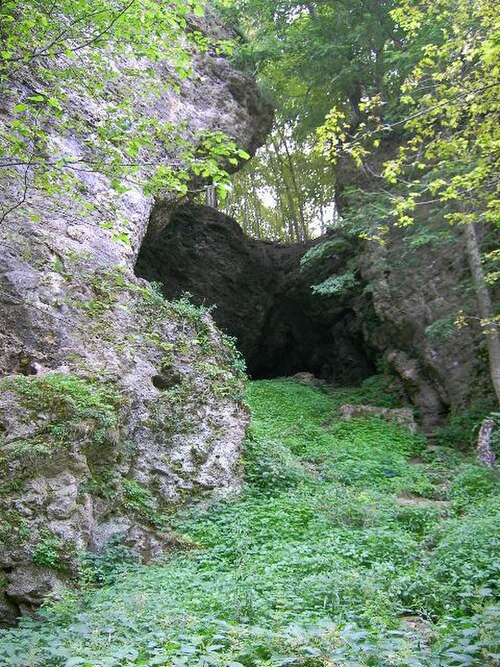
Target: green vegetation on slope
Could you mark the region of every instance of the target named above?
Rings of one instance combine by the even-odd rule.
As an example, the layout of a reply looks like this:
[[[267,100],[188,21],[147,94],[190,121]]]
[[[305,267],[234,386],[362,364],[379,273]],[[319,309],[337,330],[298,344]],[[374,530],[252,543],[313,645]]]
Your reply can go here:
[[[498,635],[500,613],[494,602],[499,563],[495,540],[500,521],[495,474],[452,451],[426,449],[423,439],[377,418],[339,422],[336,410],[343,403],[375,403],[390,407],[392,401],[373,380],[358,389],[330,392],[323,388],[311,388],[290,380],[252,382],[248,394],[254,417],[245,458],[247,483],[242,496],[191,509],[175,519],[175,528],[193,548],[175,553],[161,563],[141,567],[129,559],[122,567],[123,547],[87,560],[83,593],[66,593],[61,600],[48,604],[39,620],[24,620],[20,627],[0,634],[0,665],[111,667],[135,665],[242,667],[297,665],[308,667],[366,666],[439,667],[458,665],[499,665],[494,640]],[[93,572],[103,587],[92,589]]]

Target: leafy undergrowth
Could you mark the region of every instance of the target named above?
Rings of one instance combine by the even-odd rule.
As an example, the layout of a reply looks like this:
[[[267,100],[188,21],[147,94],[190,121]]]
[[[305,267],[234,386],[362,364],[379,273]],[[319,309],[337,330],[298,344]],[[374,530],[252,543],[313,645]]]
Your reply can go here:
[[[424,440],[377,418],[338,421],[337,410],[342,403],[394,404],[374,380],[357,389],[334,391],[304,386],[292,380],[252,382],[248,396],[254,414],[245,460],[247,484],[242,496],[190,509],[176,519],[175,528],[197,547],[172,555],[162,563],[148,566],[114,564],[115,554],[92,559],[102,587],[67,594],[44,608],[41,620],[24,620],[19,628],[0,633],[0,665],[57,667],[85,666],[98,667],[138,665],[240,667],[280,666],[327,667],[398,666],[402,667],[491,666],[500,664],[495,640],[500,634],[500,609],[494,605],[499,568],[497,537],[500,520],[496,478],[491,472],[451,450],[426,450]]]

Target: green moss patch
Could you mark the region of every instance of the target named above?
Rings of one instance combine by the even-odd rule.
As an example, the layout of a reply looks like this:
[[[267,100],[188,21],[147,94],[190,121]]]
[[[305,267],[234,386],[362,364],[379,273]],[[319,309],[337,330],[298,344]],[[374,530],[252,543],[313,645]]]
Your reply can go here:
[[[17,395],[19,401],[26,411],[25,418],[27,422],[40,424],[36,433],[32,436],[1,444],[0,458],[8,460],[34,455],[47,456],[60,448],[71,449],[75,441],[86,439],[93,443],[100,445],[116,440],[116,434],[119,428],[119,411],[122,404],[122,399],[115,385],[81,378],[73,375],[61,373],[50,373],[45,375],[8,377],[0,380],[0,391],[10,392]]]

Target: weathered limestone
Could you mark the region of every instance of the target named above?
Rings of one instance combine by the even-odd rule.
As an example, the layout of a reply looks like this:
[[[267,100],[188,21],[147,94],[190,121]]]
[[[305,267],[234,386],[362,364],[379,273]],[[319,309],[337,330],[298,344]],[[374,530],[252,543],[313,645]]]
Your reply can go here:
[[[340,412],[341,416],[344,421],[349,421],[354,418],[377,417],[389,422],[394,423],[405,428],[412,434],[416,432],[417,428],[414,418],[413,411],[409,408],[385,408],[367,405],[359,405],[345,404],[340,407]]]
[[[0,378],[0,621],[11,624],[17,614],[31,612],[48,592],[75,576],[79,551],[102,550],[112,538],[120,538],[147,558],[157,555],[173,538],[164,512],[171,504],[205,492],[226,493],[239,486],[239,453],[248,417],[241,403],[241,381],[236,356],[208,315],[200,313],[185,303],[169,305],[133,272],[137,252],[148,229],[154,201],[142,191],[139,181],[120,194],[107,176],[89,169],[76,172],[76,191],[53,197],[31,185],[24,204],[9,214],[0,229]],[[251,79],[233,69],[225,58],[208,53],[196,57],[194,77],[164,91],[152,106],[143,109],[149,93],[137,88],[136,111],[186,127],[186,139],[203,130],[223,130],[244,150],[252,153],[263,142],[273,116]],[[46,129],[64,158],[82,157],[85,144],[108,111],[103,101],[69,98],[65,112],[78,118],[72,136],[59,136]],[[33,82],[24,78],[12,82],[12,98],[0,101],[1,122],[9,123],[11,106],[29,90]],[[6,203],[18,201],[20,173],[2,184]],[[155,68],[159,90],[174,74],[162,62]],[[177,203],[173,193],[165,199],[164,209],[171,211]],[[109,63],[119,72],[126,62]]]

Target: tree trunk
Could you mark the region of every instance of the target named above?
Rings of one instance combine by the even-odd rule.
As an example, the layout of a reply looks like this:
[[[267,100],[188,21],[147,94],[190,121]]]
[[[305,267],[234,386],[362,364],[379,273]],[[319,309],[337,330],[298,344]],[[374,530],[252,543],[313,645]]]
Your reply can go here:
[[[495,455],[491,447],[491,440],[495,425],[492,419],[487,418],[483,422],[479,432],[476,452],[477,454],[477,459],[482,463],[491,467],[493,467],[495,463]]]
[[[307,8],[309,12],[311,18],[316,21],[319,18],[317,10],[314,4],[312,3],[306,3],[305,5]]]
[[[257,239],[261,239],[262,236],[261,231],[261,201],[255,186],[255,182],[252,178],[251,185],[251,193],[253,202],[254,214],[254,234]]]
[[[308,231],[304,213],[301,190],[300,190],[294,163],[292,158],[284,132],[280,132],[281,141],[286,153],[291,179],[295,195],[296,206],[300,223],[300,240],[304,242],[308,239]]]
[[[320,214],[320,235],[322,236],[324,235],[326,230],[325,225],[325,221],[324,208],[323,204],[320,204],[320,210],[319,208]]]
[[[491,299],[485,279],[477,237],[475,228],[473,223],[464,224],[464,232],[468,261],[476,294],[477,303],[479,315],[484,324],[483,328],[485,335],[489,361],[489,366],[492,380],[498,403],[500,404],[500,334],[494,323],[488,324],[493,318],[493,309]]]
[[[301,240],[301,235],[299,225],[295,214],[297,210],[294,200],[292,192],[286,177],[285,161],[280,151],[280,146],[271,134],[271,141],[272,141],[275,153],[275,157],[282,175],[283,185],[283,190],[287,200],[288,206],[287,216],[289,226],[294,228],[295,236],[297,241]]]
[[[206,188],[206,202],[207,206],[217,209],[218,207],[218,203],[217,190],[215,186],[212,185]]]

